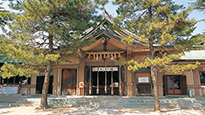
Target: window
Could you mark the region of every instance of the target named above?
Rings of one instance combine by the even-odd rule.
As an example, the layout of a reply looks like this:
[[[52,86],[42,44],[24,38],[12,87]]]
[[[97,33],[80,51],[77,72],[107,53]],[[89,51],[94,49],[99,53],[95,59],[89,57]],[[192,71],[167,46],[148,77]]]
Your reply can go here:
[[[201,85],[205,85],[205,72],[199,72],[200,77]]]

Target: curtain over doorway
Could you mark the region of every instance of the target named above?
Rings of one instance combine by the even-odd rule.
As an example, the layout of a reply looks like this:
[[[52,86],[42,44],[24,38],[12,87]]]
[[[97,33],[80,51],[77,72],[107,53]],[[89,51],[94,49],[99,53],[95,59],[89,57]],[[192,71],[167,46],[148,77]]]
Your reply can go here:
[[[120,67],[113,67],[113,71],[112,71],[111,67],[107,67],[106,72],[105,71],[105,67],[99,67],[99,68],[95,66],[91,67],[90,66],[86,66],[85,69],[85,80],[84,78],[85,84],[85,95],[122,95],[120,96],[125,95],[125,75],[124,66]],[[91,88],[88,87],[92,86],[91,87]],[[106,80],[105,78],[106,75]],[[112,86],[113,83],[113,88]],[[106,84],[106,88],[105,86]]]

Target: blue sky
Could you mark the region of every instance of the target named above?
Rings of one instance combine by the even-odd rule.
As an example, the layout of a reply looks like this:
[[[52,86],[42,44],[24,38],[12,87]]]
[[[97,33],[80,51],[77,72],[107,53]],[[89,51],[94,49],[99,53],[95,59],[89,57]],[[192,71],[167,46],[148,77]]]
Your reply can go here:
[[[118,6],[112,5],[112,1],[114,0],[109,0],[109,2],[110,3],[106,4],[105,9],[114,17],[118,16],[117,15],[116,11],[117,7]],[[198,21],[198,20],[205,19],[205,14],[202,12],[200,12],[195,10],[191,12],[189,16],[190,19],[194,19]],[[205,22],[199,22],[196,24],[196,28],[197,27],[193,33],[193,35],[204,32],[205,30]],[[175,3],[183,5],[186,7],[188,7],[190,2],[195,0],[173,0]],[[6,9],[7,8],[7,4],[8,3],[4,2],[3,5]],[[102,13],[102,12],[103,11],[99,12]],[[0,0],[1,1],[3,0]]]
[[[190,19],[194,19],[198,21],[198,20],[205,19],[205,14],[201,12],[195,10],[191,12],[189,16]],[[105,8],[109,13],[115,17],[117,16],[117,15],[116,11],[117,7],[118,6],[112,5],[112,2],[110,2],[114,0],[109,0],[109,2],[105,7]],[[205,22],[199,22],[196,24],[196,28],[197,27],[193,33],[193,35],[200,33],[205,32]],[[173,0],[174,2],[178,4],[183,5],[186,7],[188,7],[190,2],[194,0]]]

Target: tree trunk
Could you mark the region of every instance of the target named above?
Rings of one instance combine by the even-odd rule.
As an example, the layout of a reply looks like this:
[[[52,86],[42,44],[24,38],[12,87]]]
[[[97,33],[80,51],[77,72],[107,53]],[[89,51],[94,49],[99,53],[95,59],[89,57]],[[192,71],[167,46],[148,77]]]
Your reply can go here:
[[[153,91],[154,95],[155,107],[154,112],[160,112],[160,104],[158,96],[158,91],[157,86],[156,77],[154,72],[154,68],[155,67],[151,66],[151,75],[154,89],[154,93]]]
[[[155,73],[154,66],[153,64],[151,67],[151,75],[153,84],[154,92],[153,91],[154,95],[155,107],[154,112],[160,112],[160,102],[158,97],[158,93],[157,84]],[[150,46],[151,56],[151,60],[154,60],[154,54],[155,52],[153,47],[153,43],[151,42]]]
[[[154,65],[152,65],[151,68],[151,75],[153,84],[154,92],[153,91],[154,95],[155,107],[154,112],[160,112],[160,104],[159,100],[158,95],[157,83],[155,74]],[[155,52],[153,47],[153,43],[151,40],[150,44],[149,48],[150,47],[151,56],[151,60],[154,60],[154,54]]]
[[[41,100],[40,108],[45,109],[49,108],[47,101],[47,97],[49,85],[50,74],[52,66],[52,63],[49,59],[47,66],[45,74],[45,77],[42,91]],[[50,33],[48,37],[49,43],[48,55],[51,54],[52,54],[53,44],[53,35]]]
[[[151,68],[151,75],[154,89],[154,93],[153,91],[154,95],[155,107],[154,112],[160,112],[160,104],[158,96],[158,92],[156,78],[154,71],[154,65],[152,65]],[[151,60],[154,60],[154,55],[155,51],[153,46],[154,42],[153,33],[151,30],[149,37],[149,45],[151,56]],[[148,9],[149,17],[152,22],[152,5],[150,5],[150,7]]]
[[[49,84],[50,74],[52,64],[50,61],[48,65],[47,64],[47,69],[46,70],[44,82],[42,91],[41,100],[40,108],[46,109],[49,108],[47,101],[47,97]]]

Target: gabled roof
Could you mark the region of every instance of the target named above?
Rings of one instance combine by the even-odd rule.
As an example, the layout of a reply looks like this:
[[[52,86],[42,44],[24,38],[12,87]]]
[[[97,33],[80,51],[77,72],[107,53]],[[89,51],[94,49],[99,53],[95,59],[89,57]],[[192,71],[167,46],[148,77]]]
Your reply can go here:
[[[103,12],[103,17],[101,22],[99,22],[96,28],[90,27],[92,28],[90,28],[85,31],[86,33],[86,34],[83,38],[83,40],[89,40],[102,33],[103,32],[112,37],[116,39],[121,41],[121,39],[130,35],[131,33],[136,40],[138,39],[138,36],[131,32],[125,29],[120,28],[119,30],[111,30],[109,27],[109,25],[114,23],[114,18],[110,15],[108,15],[110,14],[106,11]],[[138,42],[136,41],[135,41],[136,44]]]

